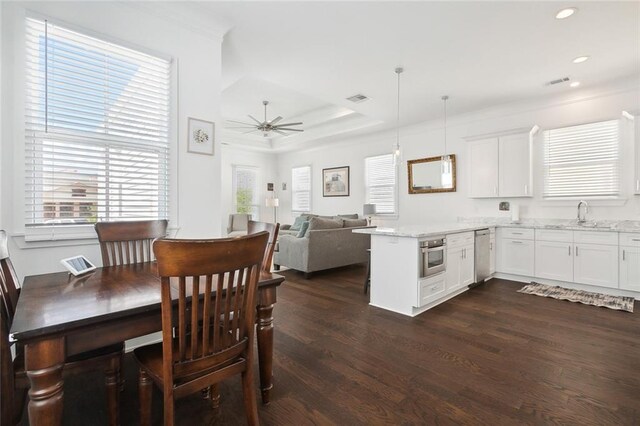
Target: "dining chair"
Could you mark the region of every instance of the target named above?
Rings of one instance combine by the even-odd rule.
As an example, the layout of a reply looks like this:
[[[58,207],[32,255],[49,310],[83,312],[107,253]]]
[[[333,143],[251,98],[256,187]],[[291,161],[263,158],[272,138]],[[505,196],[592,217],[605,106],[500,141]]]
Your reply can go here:
[[[227,236],[230,237],[236,236],[247,235],[247,231],[248,223],[251,220],[252,216],[251,214],[243,213],[231,213],[229,217],[227,229]]]
[[[241,237],[213,240],[179,240],[161,239],[154,242],[153,248],[158,264],[158,273],[161,278],[162,342],[133,350],[140,368],[139,379],[140,423],[145,426],[151,424],[151,407],[153,383],[164,393],[164,422],[166,426],[174,424],[174,404],[177,399],[198,392],[236,374],[241,374],[246,415],[249,425],[259,424],[253,374],[254,356],[253,342],[257,286],[268,237],[267,231]],[[172,291],[178,296],[175,302],[172,297]]]
[[[26,392],[31,386],[24,367],[24,346],[15,346],[16,357],[12,358],[11,349],[12,344],[9,339],[10,328],[14,317],[19,291],[15,272],[9,257],[6,231],[0,230],[0,300],[0,356],[0,406],[1,410],[0,419],[0,425],[14,425],[18,423],[22,416]],[[105,373],[105,381],[107,389],[107,405],[109,420],[109,425],[119,425],[119,400],[121,372],[124,345],[120,343],[106,347],[72,356],[66,359],[63,369],[63,377],[102,369]]]
[[[262,270],[270,273],[274,251],[279,231],[280,223],[272,223],[253,221],[248,221],[248,234],[254,234],[263,231],[269,232],[269,237],[262,264]]]
[[[144,221],[99,222],[95,224],[95,229],[97,233],[100,244],[103,266],[111,266],[140,263],[154,260],[153,256],[152,247],[153,241],[158,238],[166,237],[168,222],[167,220],[149,220]]]

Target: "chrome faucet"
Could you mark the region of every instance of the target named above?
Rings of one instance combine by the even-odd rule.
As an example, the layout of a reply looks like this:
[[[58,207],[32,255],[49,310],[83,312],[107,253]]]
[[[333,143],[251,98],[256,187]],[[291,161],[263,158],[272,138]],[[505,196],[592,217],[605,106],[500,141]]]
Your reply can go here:
[[[581,224],[586,222],[586,214],[588,213],[589,209],[588,204],[586,201],[582,200],[578,202],[577,213],[577,223]],[[584,204],[584,216],[581,217],[581,208]]]

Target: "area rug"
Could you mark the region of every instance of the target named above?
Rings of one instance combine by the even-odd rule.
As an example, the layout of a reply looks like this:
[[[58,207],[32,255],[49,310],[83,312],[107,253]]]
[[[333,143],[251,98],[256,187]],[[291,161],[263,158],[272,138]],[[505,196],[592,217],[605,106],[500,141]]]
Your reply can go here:
[[[633,312],[634,304],[634,298],[630,297],[614,296],[598,293],[541,284],[533,282],[521,288],[518,292],[540,296],[547,297],[590,305],[609,308],[610,309],[627,311],[628,312]]]

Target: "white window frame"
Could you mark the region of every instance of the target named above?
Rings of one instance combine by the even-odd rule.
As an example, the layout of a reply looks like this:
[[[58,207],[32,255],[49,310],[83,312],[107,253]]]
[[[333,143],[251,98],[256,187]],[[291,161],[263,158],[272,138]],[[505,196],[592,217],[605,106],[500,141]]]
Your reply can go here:
[[[365,195],[365,203],[370,203],[370,198],[368,168],[367,160],[379,157],[390,156],[394,164],[393,168],[394,176],[394,182],[393,189],[394,195],[393,200],[394,212],[384,213],[375,213],[374,217],[393,219],[397,219],[399,216],[399,163],[393,159],[393,153],[383,153],[381,154],[364,157],[364,173]],[[379,185],[382,186],[390,186],[388,185]]]
[[[233,212],[238,214],[237,195],[237,172],[239,169],[250,170],[254,172],[256,177],[255,184],[255,197],[253,201],[250,205],[258,213],[252,215],[252,220],[260,220],[261,206],[260,199],[261,201],[260,191],[261,185],[260,172],[260,168],[256,166],[238,164],[234,164],[232,167],[232,198]]]
[[[542,156],[543,176],[543,191],[542,198],[546,202],[585,200],[621,200],[623,195],[622,180],[623,176],[622,163],[623,148],[622,141],[621,120],[617,119],[603,120],[560,127],[552,129],[548,129],[543,132],[543,152]],[[597,194],[595,191],[582,193],[549,195],[552,191],[547,188],[550,183],[550,171],[554,168],[561,170],[563,168],[557,164],[562,158],[551,159],[550,147],[551,139],[551,132],[557,131],[566,132],[573,128],[601,124],[610,124],[616,127],[615,154],[610,154],[609,157],[601,161],[592,160],[594,165],[613,166],[614,174],[606,177],[613,179],[613,191],[608,194]],[[572,163],[565,161],[565,164],[573,164],[573,168],[588,164],[586,159],[579,159]],[[606,149],[607,146],[600,146],[601,149]],[[562,143],[562,141],[557,141],[557,143]],[[593,146],[597,145],[592,142]],[[610,149],[611,145],[607,145]],[[611,155],[615,155],[612,159]]]
[[[291,172],[291,209],[292,213],[307,213],[312,211],[313,195],[313,169],[312,165],[308,164],[307,165],[303,165],[292,167]],[[294,183],[294,169],[307,168],[309,169],[309,186],[308,190],[296,191]],[[295,194],[301,192],[308,192],[309,196],[309,206],[307,210],[298,209],[294,209],[294,204]]]
[[[14,95],[20,105],[26,105],[26,81],[24,64],[27,58],[27,53],[25,48],[26,38],[26,25],[27,19],[43,20],[89,37],[95,38],[168,61],[169,65],[169,104],[168,135],[169,143],[167,168],[168,180],[166,198],[167,202],[166,217],[170,222],[169,231],[174,232],[178,223],[177,189],[178,183],[177,172],[177,128],[176,124],[177,110],[176,104],[178,79],[176,69],[176,63],[170,55],[73,24],[64,22],[33,11],[26,11],[22,25],[13,42],[17,53],[14,68],[15,78]],[[70,225],[61,227],[49,225],[26,226],[27,208],[23,202],[25,193],[15,194],[14,199],[21,204],[15,211],[25,219],[20,230],[13,234],[21,248],[31,248],[65,246],[72,244],[92,244],[97,238],[93,224],[84,224]],[[26,146],[26,138],[19,138],[14,149],[24,153]],[[23,129],[25,124],[23,115],[18,114],[16,118],[16,125]],[[17,167],[16,174],[22,178],[26,178],[25,168]]]

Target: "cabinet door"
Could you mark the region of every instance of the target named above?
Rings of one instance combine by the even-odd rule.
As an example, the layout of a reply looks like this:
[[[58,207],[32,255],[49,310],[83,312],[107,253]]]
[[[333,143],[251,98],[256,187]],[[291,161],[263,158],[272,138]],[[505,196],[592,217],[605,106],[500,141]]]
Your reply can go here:
[[[498,138],[487,139],[470,142],[468,147],[469,159],[469,198],[485,198],[498,196]]]
[[[534,262],[535,250],[534,241],[529,240],[507,239],[505,238],[500,240],[500,246],[498,252],[498,263],[497,268],[498,272],[527,276],[534,276]]]
[[[635,171],[634,190],[635,194],[640,194],[640,116],[636,116],[635,123],[634,135],[635,143]]]
[[[446,277],[446,282],[447,292],[451,292],[461,287],[460,274],[462,263],[462,259],[463,247],[456,247],[458,248],[448,249],[447,252]]]
[[[605,287],[618,288],[618,271],[619,267],[618,254],[619,246],[606,245],[584,244],[574,244],[574,282]]]
[[[531,145],[529,133],[520,134],[505,136],[499,138],[499,180],[498,193],[500,197],[523,197],[532,196],[531,152]]]
[[[622,289],[640,292],[640,247],[620,247],[620,288]]]
[[[490,274],[494,274],[496,271],[496,241],[495,234],[493,234],[490,238],[490,243],[489,247],[490,251]]]
[[[461,265],[460,270],[460,286],[462,287],[467,286],[474,283],[475,279],[475,250],[473,245],[463,247],[463,253]]]
[[[573,250],[572,243],[560,242],[535,241],[535,277],[572,282],[574,277],[573,264]]]

